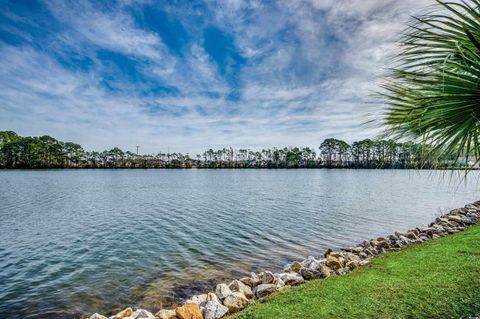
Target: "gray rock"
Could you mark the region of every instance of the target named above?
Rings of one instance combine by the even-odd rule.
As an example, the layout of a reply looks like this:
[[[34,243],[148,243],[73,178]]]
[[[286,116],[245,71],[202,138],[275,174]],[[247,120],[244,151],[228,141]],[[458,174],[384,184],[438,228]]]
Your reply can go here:
[[[260,298],[268,295],[276,291],[277,290],[277,286],[273,284],[259,284],[254,290],[255,296],[258,298]]]
[[[155,319],[155,317],[153,314],[146,310],[142,309],[139,309],[135,311],[129,316],[124,319]]]
[[[223,305],[228,308],[229,313],[232,313],[238,311],[242,309],[246,306],[248,305],[248,300],[242,293],[238,292],[232,292],[231,294],[226,297],[223,301]]]
[[[223,301],[226,297],[232,293],[231,289],[225,284],[221,283],[223,284],[219,284],[216,286],[215,293],[218,298]]]
[[[253,293],[251,288],[240,281],[238,280],[234,280],[229,284],[229,288],[234,292],[236,291],[241,293],[246,297],[249,299],[253,298]]]
[[[279,274],[280,279],[286,284],[284,285],[290,285],[292,286],[302,284],[306,281],[304,279],[300,274],[296,273],[283,273]]]
[[[88,318],[90,319],[106,319],[108,318],[104,316],[97,313],[95,313]]]
[[[221,318],[227,314],[229,310],[227,307],[218,302],[212,301],[208,301],[205,305],[203,313],[204,317],[204,319],[217,319]]]
[[[195,303],[199,305],[204,304],[207,300],[207,294],[202,294],[200,295],[196,295],[192,296],[189,300],[188,298],[185,303]]]

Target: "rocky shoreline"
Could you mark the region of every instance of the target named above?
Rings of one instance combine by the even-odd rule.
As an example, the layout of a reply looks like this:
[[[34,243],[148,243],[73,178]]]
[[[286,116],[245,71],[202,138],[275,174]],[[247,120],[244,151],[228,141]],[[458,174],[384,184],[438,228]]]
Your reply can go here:
[[[285,266],[282,273],[273,273],[269,271],[263,271],[258,274],[252,273],[250,277],[244,277],[227,284],[222,283],[217,285],[214,292],[193,296],[183,305],[174,309],[163,309],[154,314],[146,310],[127,308],[113,316],[107,317],[96,313],[87,318],[92,319],[218,319],[239,311],[256,300],[288,286],[293,286],[302,284],[309,280],[326,278],[335,275],[343,275],[366,264],[374,257],[389,251],[399,250],[407,246],[435,239],[462,231],[480,221],[480,200],[462,208],[453,210],[439,217],[433,222],[427,226],[421,226],[403,233],[396,232],[388,236],[365,241],[354,247],[344,248],[339,251],[327,250],[322,258],[318,259],[311,256],[302,261],[296,261]]]

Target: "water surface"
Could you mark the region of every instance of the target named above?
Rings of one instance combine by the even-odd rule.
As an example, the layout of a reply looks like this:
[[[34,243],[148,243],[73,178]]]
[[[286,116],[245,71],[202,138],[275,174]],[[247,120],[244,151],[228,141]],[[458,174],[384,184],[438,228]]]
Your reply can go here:
[[[0,216],[2,224],[0,235],[0,315],[6,318],[66,318],[79,317],[85,312],[110,313],[126,305],[140,306],[153,310],[179,302],[192,293],[212,289],[215,283],[262,269],[278,270],[289,261],[311,255],[320,255],[328,247],[337,248],[351,245],[366,239],[412,228],[429,222],[442,212],[480,199],[479,173],[472,173],[465,183],[430,171],[382,170],[76,170],[0,171]]]

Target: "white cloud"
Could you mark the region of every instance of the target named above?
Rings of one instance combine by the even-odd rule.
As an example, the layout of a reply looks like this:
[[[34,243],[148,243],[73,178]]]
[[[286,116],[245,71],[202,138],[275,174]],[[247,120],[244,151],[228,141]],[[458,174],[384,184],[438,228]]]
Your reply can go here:
[[[362,126],[370,93],[374,92],[395,47],[395,41],[410,15],[431,3],[426,0],[298,1],[278,2],[272,5],[259,1],[238,1],[209,2],[205,25],[215,25],[231,36],[247,63],[240,69],[238,87],[232,87],[218,71],[218,67],[205,50],[201,38],[192,40],[179,55],[173,55],[157,33],[141,29],[122,5],[105,12],[86,2],[67,4],[48,2],[50,11],[66,28],[58,34],[58,49],[67,46],[91,58],[96,65],[86,71],[77,71],[66,68],[47,52],[25,46],[14,47],[4,44],[0,47],[0,127],[28,135],[48,134],[66,140],[76,141],[91,149],[102,149],[117,146],[132,150],[139,144],[144,152],[157,152],[169,146],[171,150],[197,152],[214,146],[261,147],[292,145],[318,146],[323,139],[332,136],[350,141],[373,136],[377,129]],[[119,91],[110,91],[103,86],[101,72],[105,70],[95,53],[99,48],[121,53],[144,62],[140,70],[146,77],[177,89],[174,94],[142,95],[135,91],[147,84],[126,83]],[[199,12],[178,10],[178,17],[192,33],[205,26],[190,25],[189,15]],[[229,99],[229,94],[239,91],[239,99]],[[138,6],[142,3],[125,1],[123,5]]]

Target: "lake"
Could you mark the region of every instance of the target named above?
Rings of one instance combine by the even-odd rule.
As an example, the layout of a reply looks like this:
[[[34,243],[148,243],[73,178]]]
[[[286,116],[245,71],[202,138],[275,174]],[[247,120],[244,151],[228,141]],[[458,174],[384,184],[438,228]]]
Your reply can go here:
[[[0,236],[0,315],[5,318],[71,318],[94,312],[109,314],[127,305],[141,306],[153,311],[165,306],[171,306],[194,293],[213,289],[215,283],[238,277],[251,271],[266,270],[277,271],[290,260],[320,255],[329,247],[336,248],[350,246],[363,240],[413,228],[430,222],[443,212],[480,199],[479,173],[474,171],[465,182],[444,173],[429,171],[391,170],[226,170],[106,170],[60,170],[0,171],[0,214],[2,225]]]

